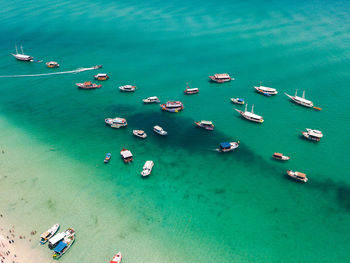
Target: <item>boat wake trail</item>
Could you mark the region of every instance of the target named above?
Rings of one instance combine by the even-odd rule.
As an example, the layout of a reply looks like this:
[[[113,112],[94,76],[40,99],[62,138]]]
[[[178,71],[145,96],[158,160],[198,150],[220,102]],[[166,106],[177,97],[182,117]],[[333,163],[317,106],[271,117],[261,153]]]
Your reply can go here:
[[[19,75],[6,75],[0,76],[0,78],[13,78],[30,77],[36,77],[45,76],[56,75],[67,74],[71,74],[78,73],[91,70],[93,70],[103,67],[101,66],[93,66],[95,67],[83,68],[79,68],[74,70],[68,71],[59,72],[47,73],[37,74]]]

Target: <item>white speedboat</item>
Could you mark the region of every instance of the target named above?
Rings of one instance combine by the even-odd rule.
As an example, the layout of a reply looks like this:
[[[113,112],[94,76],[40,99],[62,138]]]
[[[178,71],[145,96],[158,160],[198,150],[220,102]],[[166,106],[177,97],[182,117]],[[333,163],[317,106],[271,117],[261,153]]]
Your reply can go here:
[[[163,131],[163,128],[157,125],[153,127],[153,131],[159,134],[160,135],[164,136],[168,134],[167,133],[164,129]]]
[[[16,54],[11,53],[11,55],[13,55],[17,60],[24,61],[29,61],[29,62],[33,61],[33,57],[28,55],[25,55],[23,51],[23,47],[21,45],[21,48],[22,54],[18,53],[17,46],[15,46],[16,52]]]
[[[61,256],[67,252],[67,251],[75,241],[75,232],[73,228],[70,228],[66,230],[66,235],[62,241],[54,248],[54,251],[53,258],[56,259],[60,258]]]
[[[260,86],[254,86],[254,87],[256,90],[258,92],[268,96],[274,95],[278,94],[278,91],[276,89],[268,87],[262,86],[260,83]]]
[[[294,179],[298,181],[305,182],[305,184],[308,180],[308,177],[307,179],[306,174],[296,171],[288,170],[287,171],[288,176],[289,176]]]
[[[147,135],[143,130],[133,130],[133,134],[138,137],[144,139],[148,136]]]
[[[128,85],[123,85],[125,86],[121,86],[118,88],[122,91],[127,92],[134,92],[136,90],[136,86]]]
[[[259,123],[263,123],[264,121],[263,117],[256,114],[254,114],[254,106],[253,104],[251,112],[247,111],[247,105],[249,104],[246,104],[244,113],[242,110],[234,109],[241,114],[241,116],[248,120]]]
[[[292,96],[286,93],[284,94],[287,96],[291,99],[296,103],[303,106],[307,107],[311,107],[310,108],[314,106],[313,102],[309,100],[306,100],[305,97],[305,91],[303,91],[303,93],[302,97],[297,96],[297,89],[294,96]]]
[[[146,161],[143,167],[143,171],[141,173],[142,176],[145,177],[146,177],[151,174],[152,169],[154,165],[154,162],[152,161]]]
[[[54,225],[49,229],[43,233],[40,237],[40,244],[45,244],[49,239],[55,235],[58,230],[60,226],[59,224],[56,224]]]
[[[147,104],[154,103],[160,103],[160,101],[157,96],[151,96],[153,97],[149,97],[147,98],[142,100],[143,102]]]
[[[319,141],[320,141],[323,136],[322,132],[318,130],[314,130],[312,129],[306,128],[307,131],[306,132],[302,132],[302,135],[306,138],[310,140]]]
[[[240,143],[239,141],[237,142],[226,142],[220,143],[220,144],[219,148],[216,149],[217,151],[222,152],[227,152],[232,151],[237,148],[238,148]]]
[[[117,252],[119,253],[115,254],[113,258],[110,262],[111,263],[120,263],[122,259],[122,253],[121,252]]]

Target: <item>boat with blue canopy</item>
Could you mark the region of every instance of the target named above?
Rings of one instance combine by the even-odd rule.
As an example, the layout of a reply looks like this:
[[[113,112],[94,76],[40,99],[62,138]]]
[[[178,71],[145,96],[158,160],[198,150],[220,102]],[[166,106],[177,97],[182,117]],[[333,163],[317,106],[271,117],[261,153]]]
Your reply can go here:
[[[111,153],[107,153],[105,159],[104,158],[104,163],[108,163],[109,162],[111,157]]]
[[[239,147],[239,143],[241,142],[237,141],[239,142],[224,142],[220,143],[220,144],[219,148],[216,149],[217,151],[222,152],[226,152],[231,151]]]
[[[71,246],[74,243],[75,239],[75,233],[74,229],[70,228],[66,230],[66,235],[62,241],[54,248],[54,251],[53,258],[56,259],[60,258],[62,255],[66,253],[66,252]]]
[[[233,103],[243,105],[245,103],[244,100],[245,99],[237,98],[231,98],[231,100]]]

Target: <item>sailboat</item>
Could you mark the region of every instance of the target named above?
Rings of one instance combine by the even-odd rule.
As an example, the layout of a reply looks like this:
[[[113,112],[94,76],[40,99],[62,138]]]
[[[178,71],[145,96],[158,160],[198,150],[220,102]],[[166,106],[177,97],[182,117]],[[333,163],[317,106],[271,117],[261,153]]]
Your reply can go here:
[[[254,114],[254,106],[253,104],[251,112],[247,111],[247,107],[248,103],[247,105],[246,103],[245,110],[244,112],[240,110],[236,109],[235,110],[240,113],[242,117],[251,121],[259,123],[263,123],[264,121],[263,117],[256,114]]]
[[[17,60],[24,61],[29,61],[29,62],[33,61],[33,57],[29,56],[30,55],[25,55],[23,51],[23,47],[21,45],[20,49],[21,47],[21,52],[23,53],[19,54],[21,53],[18,53],[17,45],[15,46],[16,52],[16,54],[11,53],[11,55],[13,55]]]
[[[297,96],[297,91],[298,91],[297,89],[294,96],[292,96],[286,93],[284,94],[287,96],[291,99],[296,103],[306,107],[310,107],[310,108],[314,106],[313,102],[305,99],[305,91],[303,91],[303,93],[302,97]]]

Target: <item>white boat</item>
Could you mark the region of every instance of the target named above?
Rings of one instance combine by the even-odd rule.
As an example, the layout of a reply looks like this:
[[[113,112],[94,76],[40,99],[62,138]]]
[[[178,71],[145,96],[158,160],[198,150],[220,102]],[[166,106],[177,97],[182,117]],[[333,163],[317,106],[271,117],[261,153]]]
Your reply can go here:
[[[146,161],[143,167],[143,171],[141,173],[142,176],[145,177],[151,174],[152,169],[154,165],[154,162],[152,161]]]
[[[210,121],[202,120],[199,122],[195,122],[195,124],[199,127],[203,128],[207,130],[214,130],[214,124]]]
[[[256,91],[265,95],[274,95],[278,94],[278,91],[276,89],[268,87],[262,86],[260,83],[260,86],[255,86],[253,87],[257,90]]]
[[[302,97],[297,96],[297,89],[294,96],[292,96],[286,93],[284,94],[287,96],[291,99],[296,103],[303,106],[307,107],[311,107],[310,108],[314,106],[313,102],[309,100],[306,100],[305,97],[305,91],[303,91],[303,93]]]
[[[118,117],[114,118],[106,118],[105,121],[106,124],[111,126],[113,128],[118,128],[127,126],[127,122],[126,119]]]
[[[25,55],[23,51],[23,47],[21,45],[21,50],[22,54],[18,53],[17,46],[15,46],[16,52],[16,54],[11,53],[11,55],[13,55],[17,60],[24,61],[29,61],[29,62],[33,61],[33,57],[29,56],[30,55]]]
[[[232,98],[230,99],[233,103],[243,105],[245,103],[243,99],[239,98]]]
[[[50,238],[48,243],[48,247],[51,249],[55,248],[61,240],[63,240],[66,235],[66,232],[61,232],[57,234]]]
[[[136,90],[136,86],[128,85],[123,85],[125,86],[121,86],[118,88],[122,91],[127,92],[134,92]]]
[[[307,183],[306,182],[308,181],[308,177],[307,179],[306,174],[296,171],[288,170],[287,171],[288,176],[289,176],[294,179],[299,181]]]
[[[264,121],[263,117],[256,114],[254,114],[254,106],[253,104],[251,112],[247,111],[247,105],[249,104],[246,104],[244,113],[242,110],[234,109],[241,114],[241,116],[248,120],[259,123],[263,123]]]
[[[153,97],[149,97],[147,98],[142,100],[143,102],[148,104],[153,103],[160,103],[160,101],[157,96],[151,96]]]
[[[45,244],[49,239],[55,235],[58,230],[60,226],[59,224],[56,224],[54,225],[49,229],[43,233],[40,237],[40,244]]]
[[[97,80],[108,80],[109,78],[109,76],[105,73],[99,73],[95,75],[94,74],[94,78]]]
[[[215,82],[220,83],[227,82],[235,79],[233,78],[231,78],[229,74],[225,73],[222,73],[218,74],[214,74],[213,76],[209,76],[210,79]]]
[[[56,259],[60,258],[63,254],[64,255],[74,242],[75,240],[75,232],[73,228],[68,228],[65,233],[66,233],[66,235],[62,241],[54,248],[54,251],[53,258]]]
[[[121,252],[117,252],[119,253],[115,254],[113,258],[110,262],[111,263],[120,263],[122,259],[122,253]]]
[[[219,148],[215,149],[220,152],[225,152],[232,151],[240,146],[239,145],[240,142],[239,141],[237,142],[226,142],[220,143],[220,144]]]
[[[310,140],[319,141],[320,141],[323,136],[322,132],[318,130],[314,130],[312,129],[306,128],[307,131],[306,132],[302,132],[302,135],[306,138]]]
[[[276,152],[271,156],[274,158],[278,160],[286,161],[290,159],[290,158],[289,156],[285,156],[281,153],[276,153]]]
[[[167,133],[164,129],[163,131],[163,128],[157,125],[153,127],[153,131],[159,134],[164,136],[168,134]]]
[[[147,135],[143,130],[133,130],[133,134],[138,137],[144,139],[148,136]]]

